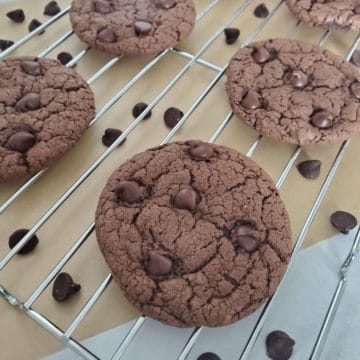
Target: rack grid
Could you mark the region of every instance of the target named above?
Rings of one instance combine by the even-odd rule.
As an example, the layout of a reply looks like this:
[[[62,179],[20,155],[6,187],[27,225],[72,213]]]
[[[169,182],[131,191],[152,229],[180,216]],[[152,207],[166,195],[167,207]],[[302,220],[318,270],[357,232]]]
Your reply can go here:
[[[195,64],[210,70],[216,74],[208,85],[187,110],[179,122],[161,141],[160,145],[168,143],[189,120],[194,112],[224,77],[227,65],[222,67],[201,58],[222,34],[224,29],[229,26],[252,4],[254,0],[245,0],[239,7],[214,33],[195,54],[175,48],[163,51],[152,59],[112,97],[97,112],[89,126],[93,126],[142,78],[166,55],[171,53],[188,61],[168,83],[137,118],[133,120],[118,139],[93,162],[33,225],[27,235],[11,250],[0,259],[0,272],[8,265],[19,250],[56,212],[95,171],[105,160],[140,124],[148,111],[152,110],[187,72]],[[111,274],[107,275],[80,310],[66,329],[62,329],[50,321],[39,311],[34,310],[32,306],[61,270],[94,232],[95,226],[92,222],[25,301],[20,301],[12,293],[12,289],[7,289],[0,285],[0,296],[11,305],[23,312],[43,328],[85,359],[98,359],[98,356],[72,337],[74,332],[100,298],[112,280]],[[327,312],[312,350],[311,359],[319,359],[329,331],[346,286],[347,274],[360,247],[360,228],[358,228],[350,251],[339,271],[339,281],[333,296],[329,301]],[[350,142],[349,139],[341,144],[296,240],[292,253],[291,266],[306,237]],[[277,292],[266,302],[246,343],[238,357],[242,360],[247,359],[271,309],[272,304],[278,293]],[[58,14],[33,31],[6,50],[0,53],[1,60],[32,39],[43,30],[49,27],[68,13],[70,5]],[[27,191],[46,173],[46,169],[36,174],[26,181],[0,205],[0,216],[23,194]],[[126,350],[146,320],[146,316],[140,316],[128,333],[122,340],[112,357],[113,360],[122,358]],[[252,42],[284,4],[284,0],[280,0],[271,10],[269,16],[261,21],[242,43],[241,48]],[[277,188],[281,187],[302,151],[302,147],[296,146],[276,182]],[[185,360],[200,335],[203,328],[194,329],[178,357],[179,360]],[[91,85],[116,64],[122,60],[125,56],[118,56],[112,58],[87,80]],[[45,57],[74,35],[72,30],[67,32],[43,50],[38,56]],[[221,122],[208,140],[211,144],[215,142],[233,118],[233,113],[229,112]],[[196,21],[199,22],[225,0],[209,0],[208,4],[198,15]],[[66,65],[73,67],[87,55],[91,48],[84,48]],[[258,136],[249,149],[246,155],[251,158],[263,140],[262,136]],[[360,34],[358,34],[346,54],[346,61],[350,59],[360,42]],[[302,24],[298,20],[287,32],[287,38],[294,38]],[[331,35],[331,31],[324,31],[317,45],[323,46]],[[286,280],[286,273],[281,284]]]

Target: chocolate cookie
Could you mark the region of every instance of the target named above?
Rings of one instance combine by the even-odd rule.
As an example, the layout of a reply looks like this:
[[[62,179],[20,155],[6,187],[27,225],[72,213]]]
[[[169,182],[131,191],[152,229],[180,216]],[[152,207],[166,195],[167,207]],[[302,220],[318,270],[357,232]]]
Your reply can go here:
[[[252,313],[274,292],[285,271],[291,253],[291,238],[288,215],[273,182],[265,172],[251,160],[231,149],[198,141],[188,141],[169,144],[148,150],[135,156],[117,169],[111,176],[100,197],[96,213],[96,230],[99,246],[117,282],[129,300],[143,313],[166,324],[182,327],[202,326],[219,326],[232,323]]]
[[[241,49],[235,54],[228,67],[226,88],[232,109],[237,116],[262,134],[280,141],[297,144],[326,143],[342,141],[360,132],[360,73],[357,68],[340,57],[318,47],[306,43],[293,40],[275,39],[254,43]]]
[[[155,54],[165,49],[173,47],[188,36],[192,29],[195,22],[195,8],[192,0],[112,0],[74,0],[71,7],[70,16],[73,29],[80,39],[94,48],[100,50],[114,54]]]
[[[84,80],[73,70],[62,65],[56,60],[25,57],[11,58],[0,61],[0,181],[16,179],[36,172],[47,167],[75,145],[80,139],[94,114],[94,99],[92,91]]]
[[[313,1],[305,0],[286,0],[288,6],[295,16],[304,22],[312,26],[320,26],[327,29],[334,30],[340,29],[341,30],[348,30],[350,29],[355,31],[360,30],[360,4],[359,0],[311,0]]]

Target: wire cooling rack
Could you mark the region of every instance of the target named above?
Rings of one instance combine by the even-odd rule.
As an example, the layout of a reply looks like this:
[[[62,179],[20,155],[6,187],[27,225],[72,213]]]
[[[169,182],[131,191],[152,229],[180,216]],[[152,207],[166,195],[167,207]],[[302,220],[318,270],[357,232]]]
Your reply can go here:
[[[230,25],[253,4],[253,0],[247,0],[239,4],[238,8],[205,42],[195,53],[177,49],[167,49],[150,60],[119,90],[99,109],[90,124],[90,128],[102,119],[104,115],[128,93],[130,89],[150,72],[155,70],[155,66],[161,59],[170,54],[185,59],[185,64],[151,101],[148,106],[136,119],[132,121],[115,142],[91,163],[91,164],[43,214],[34,224],[26,236],[11,250],[6,252],[0,260],[0,271],[3,272],[12,261],[17,252],[42,226],[48,222],[85,181],[90,181],[91,177],[96,176],[95,171],[125,138],[134,133],[148,111],[154,109],[168,93],[186,74],[195,65],[205,68],[215,74],[206,87],[188,108],[179,122],[162,140],[159,144],[166,144],[191,120],[191,116],[204,100],[210,96],[217,84],[223,79],[227,65],[219,66],[212,62],[204,60],[202,56],[216,41],[222,34],[224,29]],[[64,329],[50,321],[40,310],[35,310],[32,306],[61,270],[94,232],[94,223],[91,223],[58,262],[50,268],[46,276],[25,301],[19,301],[10,288],[0,285],[0,295],[7,302],[21,311],[79,355],[85,359],[100,359],[91,350],[73,338],[73,334],[103,294],[112,280],[111,274],[107,275],[73,319],[69,326]],[[339,281],[330,302],[311,354],[311,359],[319,359],[325,341],[346,286],[346,275],[359,249],[360,239],[360,229],[358,229],[352,247],[339,272]],[[297,238],[292,253],[291,266],[306,237],[350,142],[348,139],[340,145],[335,155]],[[266,320],[278,291],[276,291],[263,308],[249,337],[245,346],[238,355],[240,360],[248,359],[251,350]],[[41,26],[18,41],[8,49],[0,53],[0,60],[32,40],[45,29],[54,25],[69,12],[69,5]],[[44,170],[33,176],[22,184],[7,198],[0,205],[0,215],[2,215],[48,171]],[[121,341],[111,359],[120,359],[146,320],[145,316],[140,316],[128,333]],[[284,0],[281,0],[273,6],[268,17],[260,21],[242,42],[240,46],[245,46],[252,42],[284,5]],[[278,189],[282,186],[302,151],[301,147],[297,146],[292,151],[276,183]],[[124,56],[118,56],[110,59],[95,73],[90,76],[87,83],[92,84],[116,64],[123,60]],[[185,360],[204,328],[195,328],[178,356],[179,360]],[[46,47],[38,56],[45,57],[73,36],[73,31],[68,31]],[[197,16],[197,22],[203,21],[211,12],[219,11],[222,2],[230,0],[211,0]],[[215,142],[229,124],[234,115],[230,111],[222,120],[208,140],[211,143]],[[89,52],[90,48],[84,48],[66,65],[72,67],[81,61]],[[295,38],[302,24],[294,21],[286,33],[287,38]],[[247,156],[251,158],[263,140],[259,135],[247,151]],[[350,59],[360,40],[359,33],[348,49],[346,55],[346,60]],[[331,35],[331,31],[324,31],[317,43],[322,47]],[[283,282],[287,280],[285,275]]]

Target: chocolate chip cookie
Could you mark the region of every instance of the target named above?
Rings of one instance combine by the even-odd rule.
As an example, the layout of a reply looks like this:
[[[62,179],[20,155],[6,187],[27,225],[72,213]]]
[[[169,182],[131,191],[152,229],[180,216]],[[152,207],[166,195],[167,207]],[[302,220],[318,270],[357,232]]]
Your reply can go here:
[[[334,30],[353,30],[355,31],[360,30],[360,4],[359,0],[314,0],[310,1],[306,0],[286,0],[288,6],[295,16],[304,22],[312,26],[320,26],[327,29]]]
[[[237,116],[262,134],[280,141],[297,144],[306,144],[338,142],[347,139],[360,132],[360,73],[357,68],[340,57],[318,47],[299,41],[283,39],[275,39],[254,43],[239,50],[232,59],[228,67],[226,88],[232,109]]]
[[[72,27],[81,40],[96,49],[114,54],[155,54],[165,49],[173,47],[188,36],[195,24],[195,8],[192,0],[93,0],[74,0],[71,7],[70,16]]]
[[[111,176],[101,194],[96,213],[96,232],[99,245],[116,281],[130,301],[146,315],[170,325],[181,327],[204,326],[219,326],[232,323],[252,313],[274,292],[286,269],[291,251],[291,235],[287,213],[273,182],[265,172],[251,160],[231,149],[198,141],[173,143],[148,150],[135,156],[119,167]]]
[[[0,61],[0,181],[14,180],[34,173],[47,167],[69,150],[79,141],[94,114],[94,99],[92,91],[84,80],[73,70],[62,65],[56,60],[25,57],[9,58]]]

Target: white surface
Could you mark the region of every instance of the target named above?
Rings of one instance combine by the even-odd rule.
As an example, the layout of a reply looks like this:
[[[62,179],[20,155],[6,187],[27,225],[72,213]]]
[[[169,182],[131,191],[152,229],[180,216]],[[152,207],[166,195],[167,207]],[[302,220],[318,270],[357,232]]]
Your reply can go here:
[[[291,360],[304,360],[308,359],[320,327],[338,280],[338,271],[350,250],[355,234],[354,230],[346,236],[340,234],[330,239],[321,242],[300,252],[278,294],[264,327],[250,356],[249,360],[266,360],[264,341],[267,334],[273,330],[280,329],[286,332],[295,339],[296,343]],[[360,259],[356,259],[348,275],[349,280],[345,293],[322,354],[322,360],[352,360],[359,359],[360,345],[358,338],[360,331],[360,307],[359,303],[360,287]],[[192,330],[171,328],[151,320],[147,320],[122,359],[141,360],[175,360],[183,347]],[[216,353],[224,360],[234,360],[238,358],[259,313],[257,312],[233,325],[221,328],[205,328],[195,345],[188,359],[195,360],[201,353],[210,351]],[[131,326],[130,322],[82,342],[102,359],[109,359]],[[46,360],[76,360],[80,358],[71,351],[67,349],[46,358]]]

